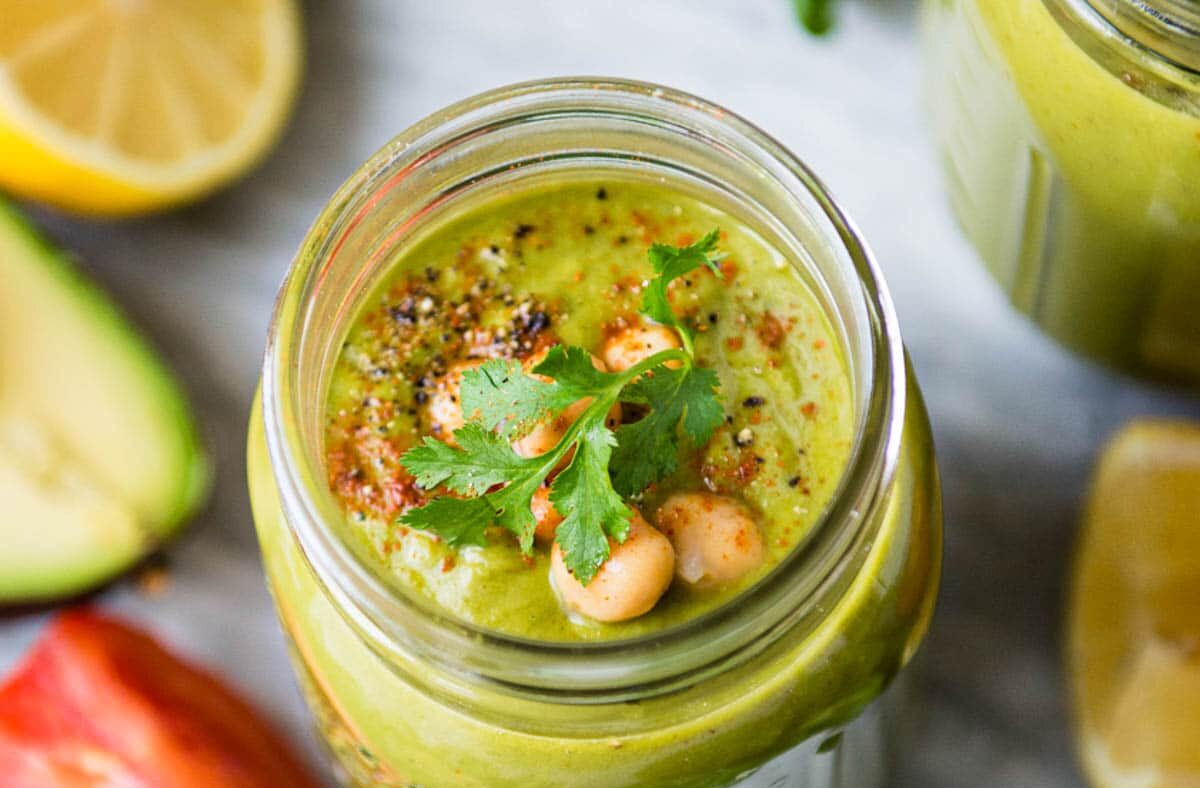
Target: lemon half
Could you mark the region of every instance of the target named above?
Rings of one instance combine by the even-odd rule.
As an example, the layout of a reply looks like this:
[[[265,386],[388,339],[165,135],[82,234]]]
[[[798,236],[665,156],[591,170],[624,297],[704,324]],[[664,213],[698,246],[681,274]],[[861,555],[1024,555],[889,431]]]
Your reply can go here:
[[[1142,421],[1127,427],[1106,449],[1095,478],[1079,550],[1071,595],[1068,647],[1077,729],[1082,757],[1091,781],[1102,788],[1200,788],[1200,426],[1181,423]]]
[[[264,155],[280,133],[294,101],[302,59],[301,16],[292,0],[0,0],[0,185],[17,195],[83,213],[114,216],[142,213],[196,199],[245,172]]]

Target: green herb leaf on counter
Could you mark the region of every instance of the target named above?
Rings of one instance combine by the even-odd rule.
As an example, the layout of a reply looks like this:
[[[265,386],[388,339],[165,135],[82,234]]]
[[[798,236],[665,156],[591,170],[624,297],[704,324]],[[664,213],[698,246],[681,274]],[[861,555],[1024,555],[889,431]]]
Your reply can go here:
[[[834,20],[832,9],[835,0],[793,0],[793,5],[798,21],[811,33],[815,35],[823,35],[833,28]]]
[[[463,374],[460,393],[466,424],[454,433],[457,448],[428,437],[404,454],[400,461],[425,490],[443,486],[461,497],[441,496],[400,516],[404,525],[441,535],[450,545],[486,544],[486,529],[496,525],[514,534],[526,555],[532,550],[535,525],[530,499],[562,463],[567,466],[550,481],[550,500],[563,518],[555,534],[567,567],[582,584],[588,584],[610,554],[609,539],[622,543],[628,536],[632,514],[622,498],[636,495],[677,469],[681,431],[693,445],[703,445],[724,418],[716,372],[696,365],[691,332],[670,307],[667,288],[671,281],[704,266],[718,274],[717,229],[693,245],[678,248],[655,243],[648,255],[656,276],[646,286],[641,311],[646,317],[676,329],[684,348],[664,350],[617,374],[595,369],[591,354],[579,347],[554,346],[529,374],[513,360],[493,359]],[[519,457],[510,444],[550,416],[587,397],[592,401],[551,450],[535,457]],[[609,410],[619,400],[647,407],[645,417],[614,432],[605,424]]]

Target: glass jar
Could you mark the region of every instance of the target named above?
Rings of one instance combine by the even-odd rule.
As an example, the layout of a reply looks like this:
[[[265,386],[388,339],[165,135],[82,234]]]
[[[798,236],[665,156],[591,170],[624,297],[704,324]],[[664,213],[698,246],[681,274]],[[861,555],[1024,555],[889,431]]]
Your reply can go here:
[[[926,0],[924,24],[928,96],[951,203],[965,234],[1016,305],[1049,334],[1071,348],[1118,367],[1200,383],[1200,109],[1200,9],[1193,0]]]
[[[517,85],[467,100],[420,122],[384,147],[339,190],[313,225],[281,290],[270,332],[259,404],[253,408],[248,454],[250,488],[266,571],[305,696],[345,781],[362,786],[812,786],[871,786],[882,778],[881,710],[866,710],[914,653],[931,615],[940,564],[940,498],[926,413],[906,361],[889,298],[867,248],[815,176],[780,145],[733,114],[692,96],[636,82],[565,80]],[[331,363],[362,303],[408,239],[436,216],[506,185],[573,174],[617,173],[664,182],[727,210],[786,253],[812,285],[839,329],[854,386],[856,443],[837,494],[808,540],[735,602],[678,627],[634,640],[580,644],[535,642],[483,631],[393,590],[329,525],[344,515],[327,487],[321,445]]]

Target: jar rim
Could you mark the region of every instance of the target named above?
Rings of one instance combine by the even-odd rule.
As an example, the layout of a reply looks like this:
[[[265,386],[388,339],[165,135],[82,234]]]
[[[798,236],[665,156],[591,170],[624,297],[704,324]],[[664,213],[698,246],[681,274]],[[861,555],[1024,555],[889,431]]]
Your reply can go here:
[[[270,326],[263,375],[263,412],[269,456],[286,519],[313,571],[348,623],[380,653],[401,656],[415,653],[467,677],[512,691],[574,702],[600,702],[684,685],[746,659],[768,645],[813,601],[814,589],[828,585],[863,543],[898,466],[908,373],[894,308],[876,260],[851,220],[812,171],[773,137],[734,113],[688,93],[645,82],[595,77],[569,77],[517,83],[468,98],[422,119],[381,148],[340,187],[311,226],[280,289]],[[718,130],[738,144],[798,199],[802,195],[816,204],[852,266],[867,315],[871,362],[853,448],[836,491],[812,530],[810,542],[786,555],[763,579],[717,609],[658,632],[625,639],[591,642],[536,641],[490,630],[427,608],[386,586],[328,526],[318,498],[333,499],[315,458],[306,455],[298,432],[294,348],[306,327],[306,306],[337,232],[353,226],[372,205],[371,192],[415,167],[425,166],[457,141],[479,133],[501,113],[522,117],[599,107],[666,120],[693,134]],[[804,598],[797,598],[797,579],[814,573]],[[753,626],[741,620],[755,610]]]
[[[1075,14],[1098,34],[1117,38],[1124,44],[1156,59],[1165,67],[1182,71],[1193,76],[1200,75],[1200,8],[1191,0],[1068,0],[1068,4],[1074,6]]]

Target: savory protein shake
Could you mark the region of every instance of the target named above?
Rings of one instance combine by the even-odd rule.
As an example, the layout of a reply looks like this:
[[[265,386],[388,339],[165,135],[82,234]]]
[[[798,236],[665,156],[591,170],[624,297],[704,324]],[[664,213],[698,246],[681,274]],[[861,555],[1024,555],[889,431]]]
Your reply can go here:
[[[268,575],[310,705],[335,756],[355,785],[755,785],[780,773],[826,785],[869,785],[881,775],[876,736],[854,720],[907,661],[925,629],[936,586],[941,516],[927,423],[895,338],[892,314],[863,249],[836,232],[841,218],[807,190],[819,187],[783,169],[769,214],[757,212],[743,190],[764,186],[751,166],[713,148],[687,166],[722,174],[725,194],[647,161],[647,150],[681,164],[688,142],[638,119],[684,117],[695,139],[732,132],[749,155],[776,160],[753,130],[690,97],[635,83],[534,83],[475,99],[409,131],[407,145],[389,146],[337,195],[309,238],[281,298],[249,449],[251,489]],[[424,150],[475,162],[451,174],[420,159]],[[480,129],[507,129],[482,151]]]

